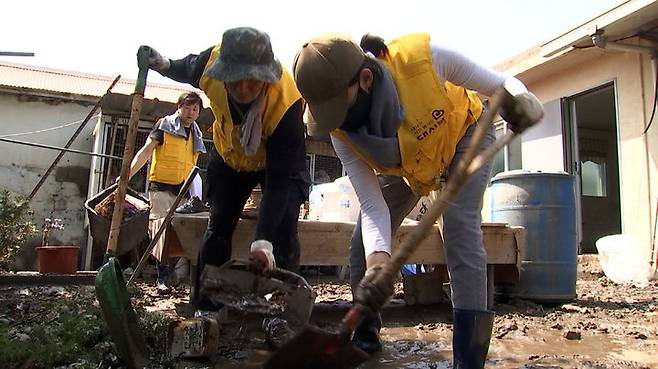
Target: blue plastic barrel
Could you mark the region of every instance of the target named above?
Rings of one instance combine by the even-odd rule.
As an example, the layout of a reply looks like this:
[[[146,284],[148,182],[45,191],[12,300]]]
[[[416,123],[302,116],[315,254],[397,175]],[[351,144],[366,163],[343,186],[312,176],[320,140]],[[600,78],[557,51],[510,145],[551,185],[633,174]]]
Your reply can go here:
[[[491,181],[490,193],[492,222],[508,223],[513,226],[523,226],[526,230],[525,248],[522,252],[521,270],[519,283],[513,286],[499,288],[497,291],[505,295],[543,302],[559,302],[571,300],[576,296],[577,262],[577,234],[574,177],[564,172],[555,173],[532,171],[511,171],[498,174]]]

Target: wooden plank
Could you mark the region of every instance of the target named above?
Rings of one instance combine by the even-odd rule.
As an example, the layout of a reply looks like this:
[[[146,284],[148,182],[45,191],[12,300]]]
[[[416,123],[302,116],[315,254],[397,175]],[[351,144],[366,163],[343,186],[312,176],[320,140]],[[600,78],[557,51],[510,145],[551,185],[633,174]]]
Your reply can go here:
[[[301,265],[345,265],[348,261],[348,249],[354,223],[338,222],[323,222],[307,220],[301,220],[299,224],[299,235],[302,246],[301,253]],[[498,223],[489,225],[485,223],[482,227],[485,247],[488,255],[488,264],[505,264],[520,265],[520,251],[522,246],[523,228],[517,227],[509,227]],[[173,219],[172,224],[190,260],[196,263],[196,254],[204,235],[207,224],[207,215],[187,215],[177,214]],[[428,264],[445,264],[445,258],[442,239],[437,225],[434,232],[424,240],[410,259],[409,263]],[[247,256],[249,245],[253,237],[256,221],[243,219],[239,221],[233,239],[233,257],[243,258]],[[394,251],[401,239],[414,229],[415,224],[403,224],[394,239]]]
[[[96,271],[79,271],[74,274],[44,274],[37,272],[27,272],[5,273],[0,274],[0,286],[44,286],[48,285],[53,286],[80,285],[94,285],[96,275]]]

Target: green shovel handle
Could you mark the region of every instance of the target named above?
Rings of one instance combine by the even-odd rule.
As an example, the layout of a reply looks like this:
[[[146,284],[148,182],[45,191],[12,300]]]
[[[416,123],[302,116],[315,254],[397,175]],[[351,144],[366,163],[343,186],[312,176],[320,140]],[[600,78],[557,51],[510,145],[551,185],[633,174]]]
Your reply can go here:
[[[141,95],[144,95],[146,84],[147,76],[149,68],[149,58],[150,52],[149,47],[145,46],[141,46],[138,50],[137,55],[137,62],[139,70],[134,92]]]

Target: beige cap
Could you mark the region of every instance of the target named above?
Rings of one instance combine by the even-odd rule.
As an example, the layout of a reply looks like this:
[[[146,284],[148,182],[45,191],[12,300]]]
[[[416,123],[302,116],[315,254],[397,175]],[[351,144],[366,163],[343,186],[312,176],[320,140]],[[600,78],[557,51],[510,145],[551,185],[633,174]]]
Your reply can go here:
[[[324,135],[341,126],[345,119],[349,105],[347,97],[347,88],[363,64],[366,57],[361,48],[346,35],[332,33],[317,37],[304,44],[301,50],[296,55],[293,66],[293,74],[298,88],[308,105],[315,122],[311,121],[307,125],[309,135],[314,136]]]

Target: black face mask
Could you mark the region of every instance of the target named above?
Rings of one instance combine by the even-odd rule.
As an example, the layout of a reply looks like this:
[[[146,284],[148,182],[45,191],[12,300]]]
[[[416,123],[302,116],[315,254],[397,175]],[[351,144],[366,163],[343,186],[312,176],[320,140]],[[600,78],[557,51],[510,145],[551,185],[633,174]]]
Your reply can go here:
[[[354,105],[348,109],[344,123],[340,127],[340,129],[351,132],[355,132],[362,126],[366,125],[369,121],[370,117],[369,117],[372,101],[372,96],[360,87],[359,87]]]

